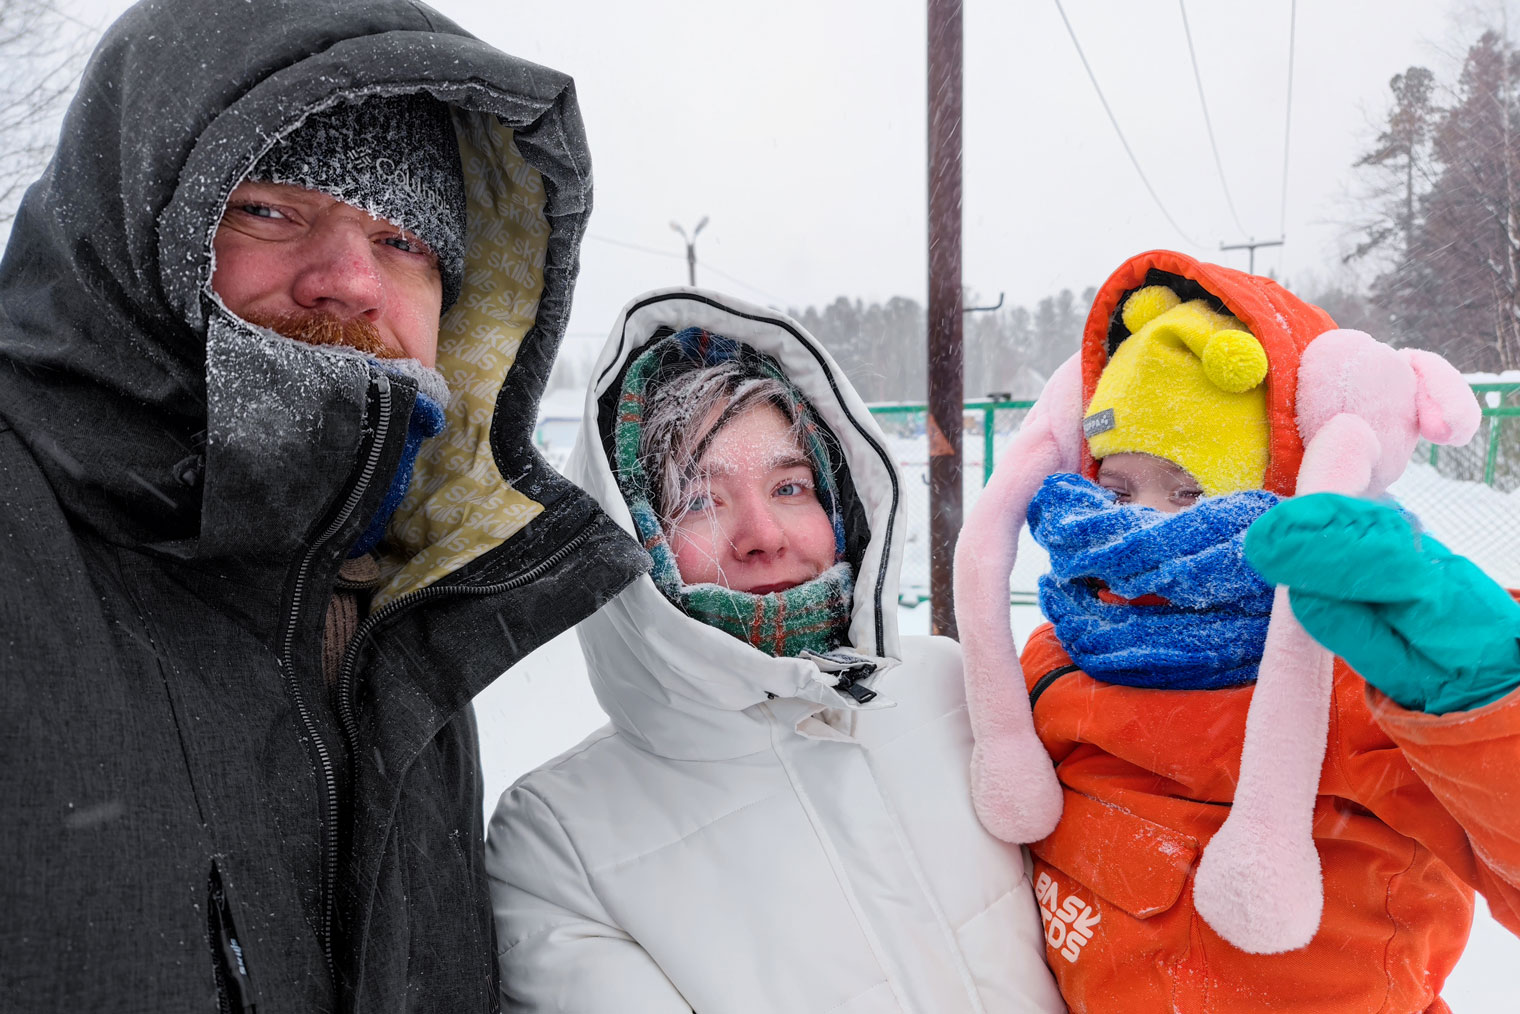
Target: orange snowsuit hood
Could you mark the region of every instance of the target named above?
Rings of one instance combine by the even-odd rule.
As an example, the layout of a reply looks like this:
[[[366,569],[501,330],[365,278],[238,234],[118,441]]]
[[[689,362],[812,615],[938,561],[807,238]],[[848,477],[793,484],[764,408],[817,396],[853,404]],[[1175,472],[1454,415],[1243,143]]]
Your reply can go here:
[[[1289,292],[1272,279],[1200,261],[1175,251],[1154,250],[1131,257],[1115,271],[1098,291],[1086,321],[1081,345],[1082,401],[1084,408],[1092,399],[1097,383],[1115,348],[1128,334],[1119,319],[1127,296],[1148,285],[1167,285],[1185,300],[1202,297],[1217,300],[1226,311],[1243,322],[1262,345],[1268,360],[1266,391],[1271,442],[1264,488],[1285,497],[1293,494],[1304,450],[1295,413],[1298,370],[1302,353],[1315,338],[1337,326],[1328,313]],[[1084,443],[1082,447],[1082,474],[1094,478],[1097,466]]]

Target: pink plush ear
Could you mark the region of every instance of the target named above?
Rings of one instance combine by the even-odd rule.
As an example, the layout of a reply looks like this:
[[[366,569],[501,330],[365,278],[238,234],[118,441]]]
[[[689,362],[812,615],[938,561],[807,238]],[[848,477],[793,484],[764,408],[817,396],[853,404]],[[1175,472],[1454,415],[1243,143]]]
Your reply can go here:
[[[1002,840],[1021,843],[1038,840],[1053,831],[1061,812],[1062,792],[1049,758],[1034,731],[1025,683],[1011,629],[1009,610],[1009,582],[1029,502],[1047,475],[1080,467],[1081,374],[1077,355],[1057,369],[968,516],[959,537],[954,570],[956,616],[964,653],[968,713],[975,741],[971,773],[973,800],[984,827]]]
[[[1285,587],[1276,592],[1258,677],[1248,714],[1239,775],[1230,814],[1205,849],[1195,877],[1194,896],[1197,911],[1225,940],[1248,953],[1279,953],[1305,947],[1314,937],[1322,915],[1323,897],[1319,858],[1312,836],[1312,820],[1327,739],[1333,670],[1332,655],[1308,636],[1291,612]],[[1299,476],[1298,493],[1332,492],[1354,495],[1365,493],[1383,445],[1363,418],[1344,411],[1320,427],[1306,448]]]
[[[1285,588],[1277,590],[1257,682],[1248,714],[1239,777],[1230,814],[1206,847],[1195,877],[1194,896],[1198,912],[1226,941],[1249,953],[1277,953],[1307,946],[1317,931],[1324,903],[1319,858],[1312,837],[1312,820],[1326,745],[1333,674],[1331,654],[1312,640],[1291,613]],[[1437,355],[1415,350],[1395,350],[1358,331],[1332,331],[1315,338],[1301,357],[1296,407],[1305,447],[1296,493],[1333,492],[1354,496],[1379,494],[1403,471],[1419,436],[1438,443],[1463,443],[1475,432],[1481,412],[1470,390],[1458,372]]]
[[[1470,387],[1458,371],[1442,357],[1424,350],[1409,349],[1401,351],[1417,378],[1416,406],[1419,435],[1436,444],[1465,444],[1476,432],[1481,420],[1481,410]]]

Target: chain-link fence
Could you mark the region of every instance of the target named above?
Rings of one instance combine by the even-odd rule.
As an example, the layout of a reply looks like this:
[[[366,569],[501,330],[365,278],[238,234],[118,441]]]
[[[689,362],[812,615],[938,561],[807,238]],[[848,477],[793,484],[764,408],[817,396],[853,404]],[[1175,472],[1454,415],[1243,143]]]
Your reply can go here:
[[[1470,557],[1497,580],[1509,587],[1520,586],[1520,427],[1520,383],[1473,383],[1484,416],[1478,433],[1464,448],[1435,447],[1421,441],[1407,470],[1390,492],[1452,550]],[[871,410],[886,433],[902,474],[905,551],[900,583],[902,601],[909,603],[925,602],[929,593],[929,495],[927,409],[923,404],[872,405]],[[967,401],[963,437],[964,506],[969,512],[990,472],[1034,403],[1029,401]],[[1033,602],[1037,579],[1047,568],[1046,556],[1024,530],[1011,585],[1013,602]]]
[[[1508,588],[1520,586],[1520,466],[1520,383],[1482,382],[1471,385],[1482,407],[1483,419],[1476,436],[1464,447],[1438,447],[1421,442],[1405,475],[1389,491],[1422,521],[1423,526],[1454,551],[1469,557]]]

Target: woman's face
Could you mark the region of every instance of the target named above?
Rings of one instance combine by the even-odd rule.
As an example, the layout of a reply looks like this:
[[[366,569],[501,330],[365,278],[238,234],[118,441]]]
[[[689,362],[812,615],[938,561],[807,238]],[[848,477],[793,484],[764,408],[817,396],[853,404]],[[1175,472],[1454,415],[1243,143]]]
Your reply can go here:
[[[1195,504],[1203,495],[1200,485],[1194,477],[1179,465],[1166,459],[1147,454],[1127,452],[1109,455],[1101,460],[1097,478],[1098,485],[1115,493],[1118,502],[1136,504],[1168,513],[1175,513]]]
[[[684,514],[667,534],[684,584],[714,583],[737,591],[761,594],[788,589],[817,577],[836,562],[833,525],[818,498],[811,463],[790,423],[776,406],[762,403],[729,421],[711,440],[699,461]]]

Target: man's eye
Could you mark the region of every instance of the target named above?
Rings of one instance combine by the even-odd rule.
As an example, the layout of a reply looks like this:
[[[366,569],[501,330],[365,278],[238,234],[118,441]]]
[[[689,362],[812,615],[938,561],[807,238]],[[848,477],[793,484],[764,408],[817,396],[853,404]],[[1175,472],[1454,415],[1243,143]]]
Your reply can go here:
[[[402,234],[385,237],[384,243],[403,252],[428,256],[432,256],[432,250],[424,243],[418,239]]]
[[[282,219],[286,217],[276,209],[267,205],[252,203],[239,205],[237,210],[254,217],[270,219]]]

